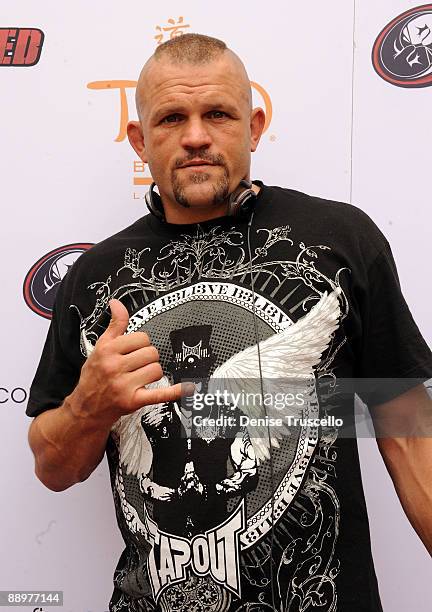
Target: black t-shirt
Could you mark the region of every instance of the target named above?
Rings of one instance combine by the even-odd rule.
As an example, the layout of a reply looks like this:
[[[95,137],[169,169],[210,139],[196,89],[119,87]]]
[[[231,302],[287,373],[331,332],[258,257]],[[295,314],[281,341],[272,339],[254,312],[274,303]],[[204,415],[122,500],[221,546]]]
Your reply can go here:
[[[159,351],[165,384],[194,374],[210,385],[213,376],[233,380],[259,376],[257,342],[259,347],[263,381],[311,373],[326,392],[308,398],[300,414],[312,417],[344,414],[346,433],[353,421],[353,396],[341,409],[333,394],[339,380],[381,377],[407,379],[405,387],[359,393],[370,405],[390,399],[413,384],[413,378],[432,378],[432,355],[418,329],[401,292],[395,264],[388,241],[367,214],[353,205],[321,199],[285,188],[261,186],[250,227],[247,219],[224,217],[195,224],[179,225],[164,223],[149,214],[88,250],[75,262],[59,286],[48,335],[30,393],[27,412],[30,417],[61,404],[79,380],[81,366],[109,322],[108,299],[119,298],[130,312],[129,332],[145,330]],[[144,610],[209,611],[272,610],[306,610],[308,600],[320,612],[378,612],[381,608],[370,546],[369,529],[355,437],[347,435],[331,420],[319,427],[309,422],[275,431],[275,445],[268,443],[268,427],[251,428],[238,417],[249,410],[247,401],[234,413],[229,403],[211,407],[217,425],[193,425],[180,404],[176,402],[143,408],[115,423],[106,448],[117,519],[126,546],[115,570],[110,610],[120,612]],[[230,423],[223,418],[234,414],[239,418]]]

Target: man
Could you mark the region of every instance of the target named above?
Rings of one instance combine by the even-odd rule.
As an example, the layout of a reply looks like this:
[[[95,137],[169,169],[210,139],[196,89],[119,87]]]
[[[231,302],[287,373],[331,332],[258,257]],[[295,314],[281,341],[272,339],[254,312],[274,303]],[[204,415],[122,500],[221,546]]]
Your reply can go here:
[[[261,610],[379,611],[381,607],[371,553],[368,524],[355,438],[344,436],[330,419],[318,429],[313,418],[344,414],[346,432],[353,425],[353,391],[343,406],[334,392],[335,382],[356,378],[359,394],[383,416],[378,444],[407,515],[428,550],[432,553],[432,444],[429,438],[417,436],[419,415],[432,407],[421,381],[432,377],[432,354],[420,334],[401,293],[394,261],[387,240],[368,216],[355,206],[324,200],[250,180],[250,153],[256,150],[264,127],[264,111],[252,106],[249,80],[241,60],[219,40],[191,33],[160,45],[141,71],[136,93],[139,120],[128,123],[129,143],[148,166],[159,191],[147,201],[152,212],[86,252],[73,265],[57,292],[50,329],[32,387],[26,414],[35,418],[28,433],[38,478],[49,488],[58,492],[86,479],[107,453],[118,520],[126,545],[115,572],[110,611],[191,610],[222,611]],[[259,380],[262,401],[271,382],[281,392],[290,391],[296,378],[305,381],[305,393],[293,395],[292,413],[309,417],[298,427],[248,425],[250,441],[231,449],[231,467],[225,440],[221,439],[221,454],[215,463],[228,477],[221,481],[212,473],[211,454],[206,453],[201,476],[196,476],[199,462],[158,438],[171,434],[173,410],[165,410],[192,392],[170,375],[176,359],[191,364],[215,355],[206,384],[211,391],[220,379],[237,392],[246,381]],[[181,495],[190,488],[197,493],[194,504],[217,516],[223,502],[221,518],[179,534],[153,505],[154,498],[168,506],[173,492]],[[362,379],[397,379],[397,387],[360,385]],[[264,413],[244,399],[239,407],[251,417]],[[389,430],[388,416],[396,414],[404,434]],[[249,485],[228,496],[231,485],[246,476]],[[197,337],[202,326],[211,326],[211,339],[204,343]],[[169,338],[187,328],[176,349]],[[311,380],[321,382],[319,400]],[[275,414],[270,405],[263,416]]]

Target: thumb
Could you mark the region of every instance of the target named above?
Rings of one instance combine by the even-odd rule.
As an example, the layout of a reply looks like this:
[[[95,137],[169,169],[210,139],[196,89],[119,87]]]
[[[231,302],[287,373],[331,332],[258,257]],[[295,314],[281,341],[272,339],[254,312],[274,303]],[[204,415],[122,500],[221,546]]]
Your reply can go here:
[[[100,338],[113,339],[124,334],[127,328],[129,321],[129,314],[127,309],[119,299],[111,299],[109,302],[111,313],[111,319],[107,328]]]

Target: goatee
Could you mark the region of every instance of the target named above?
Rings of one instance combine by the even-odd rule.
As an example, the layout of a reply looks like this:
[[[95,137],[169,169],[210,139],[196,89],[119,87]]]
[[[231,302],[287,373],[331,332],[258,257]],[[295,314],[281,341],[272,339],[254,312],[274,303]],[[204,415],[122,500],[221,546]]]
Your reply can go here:
[[[213,195],[209,200],[209,204],[216,206],[228,199],[229,193],[229,172],[224,157],[220,154],[214,155],[210,155],[204,151],[192,152],[186,159],[178,159],[176,162],[176,167],[172,172],[172,187],[174,196],[177,202],[182,206],[189,209],[191,205],[185,193],[185,189],[178,179],[178,174],[177,169],[189,162],[198,158],[215,166],[220,166],[223,170],[223,176],[218,179],[216,183],[212,185]],[[189,175],[188,182],[195,184],[200,184],[211,180],[211,174],[207,172],[197,172]]]

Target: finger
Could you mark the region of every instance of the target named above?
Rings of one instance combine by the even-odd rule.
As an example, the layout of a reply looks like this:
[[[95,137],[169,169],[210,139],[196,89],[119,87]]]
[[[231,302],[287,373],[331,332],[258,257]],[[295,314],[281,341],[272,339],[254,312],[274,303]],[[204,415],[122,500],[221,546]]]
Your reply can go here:
[[[164,402],[174,401],[179,399],[183,396],[193,393],[191,386],[190,388],[191,383],[177,383],[177,384],[166,387],[150,389],[141,388],[136,391],[134,399],[138,407],[149,404],[156,404]]]
[[[143,366],[140,368],[133,371],[124,373],[127,378],[127,382],[130,389],[140,389],[151,383],[158,381],[163,377],[163,371],[159,362],[153,362]],[[164,380],[161,384],[164,384]]]
[[[109,301],[109,305],[111,313],[111,320],[106,330],[100,337],[98,342],[103,343],[108,340],[111,340],[123,335],[127,328],[129,320],[129,314],[125,306],[118,299],[113,299]]]
[[[133,351],[123,356],[123,367],[125,372],[131,372],[151,363],[159,362],[159,353],[155,346],[150,345]]]
[[[147,346],[151,346],[151,341],[148,334],[145,332],[133,332],[133,333],[122,335],[114,339],[112,344],[113,350],[121,354],[128,354],[134,351]]]

